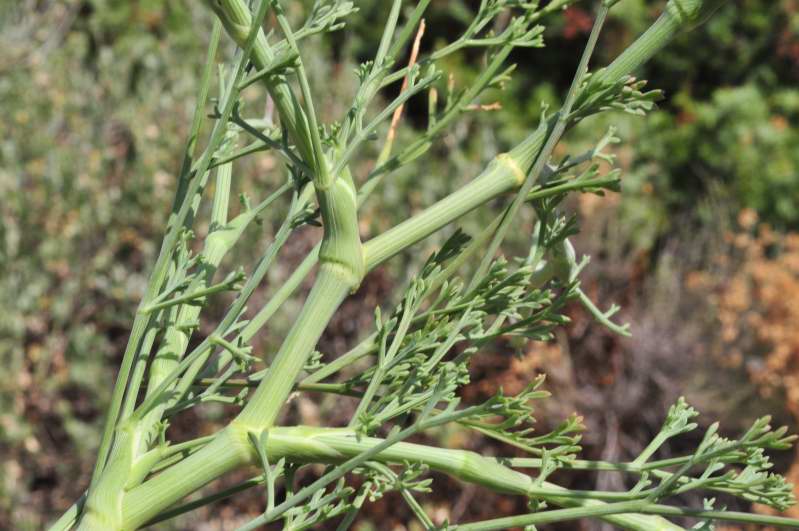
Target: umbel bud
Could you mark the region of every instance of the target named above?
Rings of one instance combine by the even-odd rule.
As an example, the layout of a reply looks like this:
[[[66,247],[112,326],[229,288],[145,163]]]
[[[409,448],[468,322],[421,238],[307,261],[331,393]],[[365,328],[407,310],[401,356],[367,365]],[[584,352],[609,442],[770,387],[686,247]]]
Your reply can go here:
[[[556,245],[550,250],[548,260],[542,261],[530,277],[530,284],[531,288],[536,289],[540,288],[554,278],[564,283],[570,283],[575,279],[579,269],[576,253],[574,248],[568,239],[564,239]]]
[[[206,5],[216,14],[228,33],[240,46],[244,44],[249,33],[252,22],[252,15],[244,2],[224,0],[204,0]]]
[[[678,19],[685,29],[692,29],[706,22],[713,13],[728,0],[669,0],[665,10],[672,16]]]
[[[593,81],[614,83],[631,74],[655,55],[673,39],[679,33],[693,29],[707,20],[711,14],[729,0],[669,0],[663,12],[654,24],[605,69],[597,73]]]

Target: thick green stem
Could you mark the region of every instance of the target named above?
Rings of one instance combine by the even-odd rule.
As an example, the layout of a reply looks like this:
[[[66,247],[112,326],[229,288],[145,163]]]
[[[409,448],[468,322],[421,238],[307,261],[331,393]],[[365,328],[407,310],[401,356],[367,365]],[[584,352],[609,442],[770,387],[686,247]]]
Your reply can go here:
[[[321,264],[316,281],[300,314],[285,339],[268,372],[239,416],[209,444],[177,465],[166,470],[151,480],[133,489],[124,497],[122,513],[125,526],[136,529],[185,496],[223,474],[245,465],[256,457],[245,433],[252,431],[258,432],[273,425],[295,383],[296,377],[302,369],[331,317],[351,289],[351,273],[337,264]]]
[[[524,169],[526,158],[515,158],[512,154],[502,154],[495,158],[479,177],[422,212],[365,243],[364,248],[367,269],[370,270],[391,257],[494,198],[521,185],[525,177]]]
[[[308,376],[300,382],[301,386],[312,385],[325,379],[363,358],[376,352],[377,348],[375,341],[377,333],[373,332],[349,351]],[[485,244],[492,236],[505,214],[500,214],[474,238],[464,250],[448,264],[444,271],[433,279],[430,289],[431,294],[436,290],[468,261],[472,259],[479,251],[483,249]],[[422,323],[430,314],[424,313],[414,318],[414,323]]]
[[[214,440],[197,452],[180,462],[180,466],[173,467],[156,476],[151,480],[129,491],[124,498],[122,508],[123,526],[116,529],[137,529],[182,498],[215,479],[256,459],[256,454],[247,436],[247,430],[235,425],[230,425],[215,436]]]
[[[283,74],[262,77],[274,102],[282,123],[286,128],[295,143],[303,161],[310,167],[315,167],[315,158],[307,119],[299,106],[287,80]],[[213,10],[225,28],[230,37],[240,46],[245,42],[252,26],[252,16],[246,2],[242,0],[206,0],[206,4]],[[275,55],[267,41],[263,32],[259,27],[258,32],[252,51],[251,60],[259,71],[271,66],[275,59]]]
[[[152,480],[132,490],[125,498],[122,512],[127,529],[137,527],[152,519],[182,497],[224,473],[257,460],[256,453],[248,441],[247,430],[260,431],[236,421],[218,435],[214,441],[182,462],[183,473],[176,474],[174,468],[166,471]],[[465,482],[482,486],[496,492],[526,496],[533,494],[555,505],[566,507],[604,507],[606,503],[570,495],[566,489],[546,482],[536,483],[531,477],[506,467],[491,459],[470,451],[437,448],[400,441],[375,455],[374,460],[386,463],[421,463]],[[338,463],[363,453],[382,443],[383,439],[357,436],[352,430],[328,428],[293,427],[270,429],[266,450],[271,459],[310,463]],[[661,518],[636,514],[608,514],[598,511],[602,519],[626,529],[645,531],[682,529]]]
[[[273,425],[292,389],[299,374],[316,346],[318,340],[338,306],[351,291],[351,272],[336,264],[322,264],[315,283],[301,312],[291,328],[267,373],[237,419],[244,424],[266,428]]]
[[[601,507],[607,505],[599,501],[570,497],[566,489],[547,482],[536,483],[532,477],[515,471],[477,453],[463,450],[445,449],[411,443],[399,442],[379,453],[373,459],[381,462],[401,464],[406,462],[421,463],[465,482],[481,486],[496,492],[526,496],[535,495],[553,504],[568,507]],[[272,429],[267,440],[267,453],[271,459],[285,458],[291,461],[310,462],[339,462],[363,453],[383,442],[381,438],[359,437],[351,430],[328,428],[293,427]],[[643,531],[682,529],[661,518],[634,514],[602,515],[604,520],[624,528]]]
[[[138,463],[142,468],[157,454],[157,450],[150,450],[150,458],[144,458],[152,444],[156,429],[169,403],[165,400],[140,419],[126,419],[118,426],[112,453],[107,468],[97,481],[96,488],[90,492],[86,505],[87,517],[81,527],[86,528],[94,522],[109,526],[120,512],[109,508],[119,505],[110,499],[111,492],[121,499],[125,489],[132,487],[130,479]],[[188,294],[200,292],[210,284],[224,256],[240,237],[246,227],[255,217],[254,211],[246,212],[227,224],[227,214],[231,173],[231,164],[219,167],[213,208],[211,232],[206,238],[203,252],[203,268],[187,289]],[[192,325],[199,317],[201,307],[193,304],[183,304],[172,310],[173,322],[167,329],[160,346],[151,363],[146,396],[150,397],[158,391],[166,378],[177,366],[187,349],[191,337]],[[145,475],[140,475],[139,480],[143,480]]]
[[[676,34],[694,27],[702,23],[728,0],[670,0],[660,17],[629,47],[608,67],[598,74],[603,81],[614,82],[627,75],[632,73],[649,60],[672,40]]]
[[[352,290],[358,287],[365,273],[365,268],[362,245],[360,239],[357,212],[357,198],[354,185],[348,170],[344,168],[340,176],[327,188],[317,188],[316,192],[320,205],[321,216],[323,220],[324,232],[319,252],[319,263],[324,264],[336,264],[350,277],[348,281]]]
[[[213,479],[250,461],[252,450],[241,451],[241,445],[248,447],[247,431],[262,431],[273,425],[290,394],[297,378],[314,349],[328,322],[343,300],[362,279],[363,267],[357,230],[356,199],[350,180],[339,178],[327,189],[322,190],[320,196],[329,217],[333,222],[325,226],[325,235],[320,251],[320,268],[314,285],[299,315],[291,328],[267,373],[238,417],[212,442],[176,466],[166,470],[140,487],[133,488],[125,497],[122,510],[124,525],[135,527],[143,524],[180,499]],[[184,473],[183,467],[191,467],[191,474]]]
[[[185,353],[193,330],[191,326],[196,322],[200,314],[201,306],[194,304],[185,304],[174,310],[175,315],[173,325],[168,328],[151,365],[148,379],[147,396],[153,394],[165,378],[173,370]],[[206,239],[205,246],[202,252],[203,262],[203,273],[190,286],[186,292],[193,293],[203,290],[206,286],[210,285],[219,265],[229,248],[221,239],[216,237],[211,232]]]

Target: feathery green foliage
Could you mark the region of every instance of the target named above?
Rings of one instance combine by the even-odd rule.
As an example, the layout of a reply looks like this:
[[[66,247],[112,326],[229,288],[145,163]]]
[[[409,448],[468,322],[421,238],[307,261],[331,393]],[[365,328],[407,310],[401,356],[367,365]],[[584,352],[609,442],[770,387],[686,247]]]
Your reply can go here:
[[[315,106],[301,41],[313,35],[343,30],[356,5],[342,0],[317,1],[301,27],[293,29],[279,0],[258,0],[252,9],[242,0],[207,0],[217,17],[186,153],[163,243],[137,314],[113,394],[95,470],[88,492],[52,529],[132,529],[163,520],[247,488],[265,489],[265,511],[242,530],[280,521],[286,529],[308,529],[334,518],[347,530],[364,504],[396,490],[425,529],[496,529],[594,517],[625,529],[679,529],[671,517],[740,521],[799,527],[799,521],[773,516],[729,512],[710,498],[701,509],[677,505],[679,496],[691,491],[742,498],[783,510],[794,503],[791,487],[771,469],[765,451],[788,449],[795,438],[761,418],[738,439],[723,439],[713,425],[691,454],[657,461],[653,455],[670,439],[696,429],[696,412],[681,400],[670,411],[659,435],[631,464],[579,461],[581,419],[573,415],[547,434],[535,430],[534,403],[548,397],[538,376],[518,395],[498,394],[479,404],[462,404],[459,389],[469,381],[470,362],[497,337],[550,340],[554,329],[568,322],[562,311],[569,301],[580,301],[601,324],[624,335],[629,328],[612,320],[617,307],[602,311],[580,288],[580,274],[589,258],[579,259],[569,239],[579,228],[574,217],[564,213],[563,201],[571,194],[617,192],[620,178],[605,148],[618,140],[611,129],[590,151],[555,161],[552,154],[561,137],[583,120],[615,109],[643,116],[661,95],[630,75],[665,46],[675,34],[701,24],[724,0],[671,0],[655,23],[609,66],[589,72],[590,59],[608,12],[618,1],[597,2],[595,23],[562,108],[543,112],[538,125],[509,152],[497,154],[481,174],[440,201],[381,234],[362,236],[357,211],[393,172],[422,158],[446,128],[478,106],[487,90],[501,88],[514,69],[507,62],[512,50],[543,47],[543,24],[573,1],[483,0],[462,37],[405,65],[403,60],[430,0],[408,6],[394,0],[375,57],[358,68],[359,86],[339,121],[322,124]],[[369,271],[432,234],[456,225],[463,216],[504,196],[510,199],[487,228],[470,238],[458,229],[410,280],[401,301],[390,311],[376,307],[374,331],[345,355],[333,360],[316,352],[317,341],[338,308]],[[528,500],[529,514],[480,522],[434,522],[415,498],[435,487],[425,475],[433,469],[470,484]],[[286,165],[288,180],[257,203],[242,197],[242,212],[229,220],[229,198],[236,162],[266,149],[275,152]],[[347,427],[279,426],[279,416],[293,393],[308,391],[355,396],[359,403]],[[322,225],[322,239],[267,304],[253,314],[246,306],[291,237],[304,225]],[[407,439],[444,425],[455,425],[529,453],[530,458],[491,458],[471,452],[412,443]],[[390,118],[425,93],[428,100],[428,128],[415,141],[394,146],[391,128],[367,176],[354,170],[368,143],[381,138]],[[176,443],[169,439],[169,420],[208,401],[233,405],[237,416],[215,435]],[[286,216],[258,262],[216,278],[228,254],[267,209],[282,209]],[[313,269],[313,286],[277,353],[255,353],[250,342]],[[584,469],[619,471],[639,477],[629,491],[584,491],[565,488],[549,481],[554,472]],[[483,52],[486,66],[470,86],[457,91],[443,81],[440,60],[466,47]],[[521,209],[530,208],[537,218],[525,256],[503,257],[497,253]],[[182,499],[222,475],[247,466],[259,466],[260,475],[214,495],[181,505]],[[191,343],[206,301],[222,292],[233,292],[234,300],[210,334]],[[256,82],[265,86],[278,119],[258,118],[242,96]],[[218,72],[218,97],[209,98],[218,44],[224,32],[239,48]],[[322,477],[304,486],[297,481],[296,471],[315,462],[329,465]],[[211,200],[207,234],[199,234],[197,220]],[[203,144],[198,140],[207,120],[211,132]],[[353,474],[362,477],[356,488],[347,481]],[[387,91],[404,79],[403,90]],[[262,30],[268,16],[272,32]]]

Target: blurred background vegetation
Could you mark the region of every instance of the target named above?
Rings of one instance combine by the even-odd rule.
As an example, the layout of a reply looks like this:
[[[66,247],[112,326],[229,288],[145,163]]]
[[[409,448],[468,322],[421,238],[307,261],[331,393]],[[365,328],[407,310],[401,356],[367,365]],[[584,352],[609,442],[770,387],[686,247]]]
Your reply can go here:
[[[799,0],[733,0],[703,28],[681,36],[640,74],[667,94],[659,109],[647,118],[619,115],[583,124],[567,138],[559,153],[575,152],[616,124],[623,141],[616,149],[625,172],[622,196],[577,198],[573,203],[583,229],[575,247],[592,257],[585,286],[596,299],[621,303],[635,337],[623,341],[599,329],[576,307],[572,323],[553,344],[503,345],[479,359],[466,394],[474,398],[493,393],[499,385],[513,393],[537,372],[547,372],[554,396],[540,423],[577,411],[586,417],[585,453],[592,458],[627,460],[656,432],[666,406],[681,393],[730,431],[769,411],[796,430],[799,425],[799,22]],[[132,318],[161,235],[191,114],[195,88],[211,22],[205,10],[189,0],[0,0],[0,278],[0,529],[38,529],[73,502],[87,483],[104,411]],[[365,210],[363,232],[372,234],[395,223],[392,213],[420,209],[478,172],[486,160],[534,126],[543,104],[557,105],[568,84],[592,20],[586,1],[549,20],[546,48],[517,55],[518,69],[504,94],[496,94],[502,109],[474,114],[457,124],[415,171],[399,172],[384,185],[379,205]],[[327,118],[339,116],[355,85],[354,67],[375,49],[386,3],[364,1],[347,31],[310,42],[305,53]],[[423,259],[436,242],[429,242],[396,264],[371,274],[357,295],[343,306],[324,339],[325,352],[342,352],[372,321],[363,308],[390,301],[393,288],[404,283],[403,269]],[[437,477],[438,491],[426,500],[438,518],[469,518],[522,510],[517,500],[489,499]],[[624,0],[607,26],[597,62],[605,64],[653,20],[663,1]],[[170,524],[177,529],[229,529],[244,515],[261,511],[257,492]],[[429,50],[455,34],[467,19],[470,1],[433,0],[422,47]],[[238,191],[258,190],[279,180],[276,161],[267,154],[237,168]],[[359,529],[399,529],[409,518],[385,499],[372,508]],[[342,417],[340,402],[302,399],[289,414],[302,422]],[[283,267],[269,282],[277,285],[316,240],[309,231],[288,245]],[[466,54],[446,60],[456,85],[480,70],[480,58]],[[207,432],[224,412],[212,410],[174,429]],[[502,450],[447,431],[441,442],[498,454]],[[421,123],[422,109],[411,106],[398,142]],[[235,258],[249,265],[260,247],[257,233]],[[778,465],[799,479],[799,457],[787,454]],[[275,320],[275,331],[258,339],[261,351],[269,351],[283,327]],[[574,478],[585,487],[624,479],[586,475]],[[291,15],[300,18],[303,2],[292,2]],[[481,223],[480,212],[467,221],[467,228]]]

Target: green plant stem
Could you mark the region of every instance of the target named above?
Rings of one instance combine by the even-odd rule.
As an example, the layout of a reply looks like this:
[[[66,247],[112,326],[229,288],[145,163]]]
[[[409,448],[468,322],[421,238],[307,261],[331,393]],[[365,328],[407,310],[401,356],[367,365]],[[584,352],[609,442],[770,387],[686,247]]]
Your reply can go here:
[[[266,375],[238,417],[236,421],[248,425],[267,427],[273,425],[286,399],[294,386],[296,378],[302,369],[333,314],[352,288],[350,273],[337,265],[323,263],[320,267],[317,279],[300,314],[291,328]]]
[[[299,265],[292,272],[288,279],[283,282],[264,307],[259,310],[242,331],[243,340],[247,341],[257,334],[282,305],[285,301],[289,299],[296,290],[308,276],[318,262],[321,243],[318,243],[305,257]],[[357,198],[358,209],[362,206],[379,183],[381,178],[379,177],[370,181],[360,189]]]
[[[674,473],[663,470],[658,466],[640,465],[633,463],[614,463],[599,461],[571,460],[563,464],[563,470],[575,470],[612,471],[640,475],[647,473],[662,480],[669,480],[673,477]],[[541,468],[544,464],[542,460],[537,458],[498,458],[497,462],[516,468]],[[708,485],[707,489],[712,491],[732,494],[736,493],[733,489]],[[677,481],[681,484],[687,484],[697,479],[689,476],[681,476]],[[690,460],[686,457],[681,460],[675,458],[676,464],[682,464]],[[468,421],[461,424],[468,426]]]
[[[638,501],[630,501],[599,505],[593,505],[563,509],[549,510],[531,514],[494,519],[478,522],[458,525],[454,528],[460,531],[478,531],[503,530],[515,527],[532,526],[558,522],[564,522],[584,518],[606,517],[622,513],[639,511],[647,503]],[[655,524],[650,531],[658,531],[662,529],[674,529],[674,526],[662,527]]]
[[[144,380],[144,376],[147,366],[150,353],[159,332],[158,327],[152,325],[145,334],[129,381],[119,418],[124,420],[127,419],[135,408],[141,386]],[[160,315],[154,315],[153,318],[158,319]]]
[[[328,363],[323,367],[308,376],[301,381],[301,385],[314,384],[338,372],[344,368],[377,351],[377,346],[375,345],[376,333],[372,333],[345,354]]]
[[[581,518],[601,518],[627,529],[674,530],[681,528],[664,520],[645,516],[651,515],[689,517],[742,522],[798,528],[797,520],[782,517],[723,511],[710,511],[653,504],[643,500],[627,500],[609,504],[582,499],[583,494],[545,483],[537,487],[531,477],[513,471],[502,464],[503,460],[495,460],[468,451],[435,448],[411,443],[398,442],[369,458],[384,463],[422,463],[461,480],[511,494],[528,495],[532,493],[556,505],[577,505],[569,508],[458,525],[457,529],[475,530],[506,529],[510,527],[558,522]],[[352,431],[328,428],[293,427],[272,429],[267,440],[267,454],[274,459],[285,458],[290,461],[335,463],[358,456],[383,443],[383,439],[354,436]],[[259,476],[200,500],[179,507],[161,514],[149,523],[156,523],[201,505],[202,500],[218,500],[257,484],[261,481]],[[637,467],[598,462],[577,461],[573,468],[593,470],[625,470]],[[510,463],[533,461],[540,466],[540,460],[521,459]],[[628,493],[618,493],[618,497],[622,498]]]
[[[357,436],[352,430],[328,428],[292,427],[288,428],[273,428],[267,440],[267,453],[271,459],[285,458],[290,461],[339,463],[368,453],[370,459],[385,463],[401,464],[406,462],[419,463],[468,483],[475,484],[500,493],[528,496],[534,491],[536,496],[556,505],[564,506],[593,507],[605,506],[604,502],[569,496],[568,490],[553,484],[535,481],[531,477],[508,468],[491,459],[470,451],[437,448],[413,443],[397,442],[385,447],[385,439]],[[604,520],[624,528],[643,531],[660,530],[675,530],[682,529],[663,519],[635,514],[603,515]],[[379,453],[372,452],[380,447]]]
[[[512,48],[511,46],[505,46],[493,56],[490,64],[482,73],[480,77],[460,99],[460,104],[452,106],[427,132],[425,137],[407,147],[398,157],[401,159],[411,153],[417,153],[421,147],[431,144],[431,138],[448,126],[485,87],[496,73]],[[257,333],[291,295],[308,275],[318,260],[319,245],[317,245],[293,272],[263,308],[255,315],[244,329],[242,336],[246,341]],[[362,206],[366,200],[377,187],[388,170],[386,163],[390,156],[390,149],[382,151],[368,180],[358,192],[358,207]],[[394,57],[410,38],[430,0],[423,0],[416,7],[388,52],[388,58]],[[374,96],[367,87],[363,87],[361,99],[370,99]],[[387,42],[387,32],[381,40],[381,44]],[[379,66],[376,62],[375,69]]]
[[[627,463],[616,463],[604,461],[572,460],[565,464],[564,468],[575,470],[606,471],[621,472],[640,474],[646,472],[651,472],[665,467],[683,464],[688,461],[689,456],[685,456],[666,460],[647,463],[641,465],[637,465],[631,462]],[[543,463],[541,459],[537,458],[498,458],[499,462],[506,463],[515,468],[540,468]]]
[[[755,524],[759,526],[774,526],[797,529],[799,524],[795,519],[785,517],[730,511],[701,510],[689,508],[654,504],[643,501],[634,501],[609,504],[601,506],[594,506],[546,511],[539,513],[500,518],[456,526],[457,531],[478,531],[501,530],[510,528],[564,521],[587,517],[599,517],[610,514],[629,511],[649,515],[695,518],[714,521],[716,520]],[[666,528],[655,526],[648,529],[655,531],[663,529],[674,529],[673,525]]]
[[[209,504],[225,499],[235,494],[263,484],[264,478],[262,474],[248,479],[228,488],[222,490],[211,495],[205,496],[198,499],[162,513],[144,525],[148,527],[186,513]]]
[[[329,377],[365,357],[375,353],[377,349],[375,342],[377,334],[372,333],[343,355],[333,360],[301,381],[300,385],[307,385],[319,382]],[[499,215],[475,237],[463,251],[448,265],[444,271],[434,279],[430,289],[431,293],[440,287],[443,282],[449,278],[456,272],[468,261],[484,248],[485,244],[490,240],[505,215],[504,211]],[[424,313],[414,318],[414,323],[423,321],[428,317],[428,313]]]
[[[95,520],[106,524],[112,520],[107,506],[113,503],[106,496],[115,490],[121,479],[133,475],[134,468],[145,466],[144,456],[150,449],[150,439],[170,402],[164,400],[141,417],[132,418],[119,425],[114,446],[113,459],[109,464],[108,468],[97,483],[96,495],[91,492],[87,504],[87,509]],[[228,226],[227,217],[231,179],[231,165],[220,166],[217,172],[217,184],[212,211],[211,232],[206,239],[206,245],[202,252],[203,259],[201,272],[188,287],[188,292],[195,295],[203,294],[223,257],[236,241],[246,226],[255,216],[254,210],[244,213]],[[197,320],[201,308],[195,305],[183,305],[173,310],[174,323],[168,327],[161,345],[151,364],[146,397],[152,401],[154,395],[162,393],[168,377],[176,370],[188,346],[191,330],[190,324]]]
[[[148,313],[187,303],[191,303],[196,306],[202,305],[204,299],[208,296],[218,293],[233,290],[234,286],[239,280],[234,274],[217,284],[206,287],[199,287],[194,290],[186,290],[190,292],[155,304],[141,310],[145,313]]]
[[[349,273],[336,264],[322,264],[315,283],[301,312],[290,330],[268,372],[245,407],[235,420],[210,443],[199,451],[140,486],[129,491],[123,502],[123,516],[125,523],[134,528],[146,522],[180,499],[219,476],[252,461],[255,456],[247,435],[251,431],[260,431],[273,424],[293,387],[297,375],[301,370],[332,315],[351,289]]]
[[[136,529],[155,517],[191,492],[230,471],[249,463],[255,464],[257,456],[246,434],[248,430],[235,426],[229,426],[216,434],[213,440],[197,452],[164,471],[145,483],[128,491],[122,502],[122,514],[125,525],[124,529]]]
[[[327,159],[322,145],[309,83],[303,61],[301,56],[292,30],[284,15],[281,5],[275,0],[276,16],[278,22],[292,51],[296,57],[296,71],[299,82],[305,109],[296,113],[304,117],[307,121],[305,128],[313,159],[305,158],[308,164],[313,163],[314,173],[313,178],[316,190],[330,187],[335,176],[330,174]],[[271,82],[265,77],[270,93],[274,92],[278,95],[289,87],[284,81]],[[281,107],[278,111],[283,121],[283,114],[289,110]],[[295,131],[295,142],[296,137],[299,133]]]
[[[549,158],[565,132],[568,125],[571,111],[580,89],[599,36],[603,27],[609,9],[606,5],[602,5],[598,12],[591,32],[565,100],[544,146],[536,156],[535,163],[528,173],[515,198],[499,226],[480,263],[468,288],[470,290],[474,289],[478,278],[482,278],[488,270],[512,222],[522,206],[527,200],[527,196],[545,168]]]
[[[84,492],[75,503],[74,503],[61,515],[57,521],[50,525],[49,531],[67,531],[74,526],[81,514],[88,494]]]
[[[257,33],[249,30],[243,43],[241,56],[227,92],[220,118],[214,125],[208,147],[203,154],[196,170],[188,184],[183,184],[184,180],[191,178],[188,174],[180,181],[174,207],[180,206],[170,219],[169,228],[165,237],[145,294],[139,308],[146,308],[157,294],[167,275],[174,250],[186,221],[197,208],[196,196],[204,185],[213,154],[222,141],[238,94],[235,88],[241,77]],[[106,521],[118,520],[118,512],[111,502],[101,501],[106,507],[93,504],[92,494],[99,481],[109,455],[123,397],[128,386],[128,375],[135,358],[141,336],[145,333],[150,316],[137,316],[116,384],[111,405],[90,487],[87,508],[91,511],[93,506],[96,513],[84,527],[89,528],[106,525]],[[210,82],[210,69],[221,29],[214,32],[214,43],[210,48],[200,94],[202,101],[198,101],[192,132],[183,169],[188,173],[191,166],[190,159],[194,150]],[[114,467],[112,475],[122,476],[124,469],[130,466],[122,461],[134,458],[136,452],[131,452],[141,444],[142,434],[132,434],[125,442],[135,446],[121,450],[116,454],[125,458]],[[266,12],[266,0],[259,5],[257,19],[259,24]],[[108,480],[114,485],[120,484],[121,477]],[[101,498],[105,499],[107,494],[100,493]],[[121,490],[116,496],[122,496]]]
[[[679,33],[691,29],[705,21],[711,14],[730,0],[669,0],[662,14],[649,28],[608,67],[597,74],[598,79],[612,83],[635,71],[661,50]]]
[[[257,34],[253,44],[251,60],[258,70],[272,67],[275,59],[275,55],[258,23],[253,26],[253,18],[244,0],[206,0],[206,4],[213,10],[229,35],[242,48],[252,30]],[[316,159],[307,118],[298,103],[285,76],[281,75],[267,75],[261,78],[274,102],[283,126],[289,131],[289,135],[296,145],[302,159],[310,167],[315,167]]]
[[[153,360],[148,381],[147,396],[151,395],[182,358],[188,346],[192,331],[188,326],[197,321],[201,310],[200,306],[186,304],[174,309],[174,322],[166,331],[160,347]],[[204,293],[210,285],[218,267],[230,246],[223,239],[213,237],[214,233],[225,225],[227,220],[227,210],[216,204],[223,201],[226,207],[229,196],[231,163],[218,167],[217,185],[213,211],[216,215],[212,222],[212,229],[205,241],[205,245],[201,253],[202,259],[202,272],[189,286],[186,297],[178,297],[176,300]],[[141,310],[146,313],[159,305],[150,305]]]
[[[192,197],[199,186],[201,180],[195,177],[192,181],[189,170],[196,147],[197,139],[203,120],[213,66],[213,62],[220,38],[221,24],[215,23],[212,32],[205,64],[198,93],[195,111],[175,200],[169,220],[169,228],[163,242],[140,307],[145,307],[157,294],[166,276],[170,259],[180,231],[188,214],[191,201],[186,201],[185,196]],[[96,484],[105,465],[110,450],[114,432],[127,388],[130,371],[136,359],[142,337],[148,329],[151,317],[137,313],[134,321],[114,388],[107,415],[99,448],[97,461],[93,470],[90,487]],[[221,140],[221,131],[215,130],[212,139],[216,136]]]
[[[139,407],[128,420],[117,429],[117,440],[107,472],[103,473],[97,489],[91,492],[87,501],[85,514],[79,529],[120,529],[127,525],[121,510],[123,500],[135,485],[143,480],[162,455],[163,448],[157,447],[141,455],[149,435],[166,409],[180,398],[181,392],[189,388],[199,369],[198,362],[211,351],[212,339],[217,334],[223,334],[238,318],[248,298],[264,276],[280,248],[289,236],[298,201],[306,201],[311,188],[307,186],[300,199],[294,199],[287,217],[265,255],[214,333],[203,341],[193,352],[174,365],[171,371],[163,376],[156,388],[152,389]],[[177,396],[169,391],[179,376],[188,368],[190,372],[185,383],[181,382]],[[213,446],[213,442],[185,460],[187,461]]]
[[[142,416],[148,414],[154,407],[164,407],[164,398],[168,393],[169,388],[186,369],[191,367],[189,372],[193,374],[182,383],[181,388],[186,389],[190,386],[199,370],[197,363],[202,364],[199,360],[211,352],[212,340],[213,336],[224,336],[239,317],[249,297],[260,283],[275,259],[278,252],[288,238],[293,227],[293,218],[307,201],[313,189],[307,185],[298,198],[295,196],[286,219],[282,224],[276,235],[274,240],[258,263],[254,271],[225,315],[212,334],[204,339],[190,354],[181,360],[159,384],[158,388],[148,395],[136,411],[135,415]]]
[[[408,220],[382,233],[364,244],[364,251],[367,269],[371,270],[398,253],[494,198],[521,185],[525,175],[522,169],[528,161],[524,159],[519,160],[506,153],[495,158],[481,175],[455,192]]]
[[[290,461],[304,463],[339,463],[357,458],[375,460],[386,463],[421,463],[466,482],[482,486],[497,492],[527,496],[533,494],[555,505],[584,507],[604,507],[605,502],[583,499],[582,495],[545,482],[536,482],[531,477],[512,470],[491,459],[469,451],[436,448],[417,444],[383,440],[378,438],[359,437],[351,430],[330,428],[292,427],[288,428],[270,428],[266,451],[272,460],[286,459]],[[223,431],[207,447],[183,461],[188,477],[179,476],[167,477],[169,470],[143,485],[132,490],[124,502],[123,511],[125,521],[136,527],[151,519],[162,520],[158,515],[171,504],[159,497],[159,493],[168,494],[171,501],[174,490],[190,492],[191,485],[199,481],[209,481],[223,469],[228,470],[258,460],[256,453],[248,443],[247,428],[243,426],[230,426]],[[659,518],[637,514],[603,514],[604,520],[627,529],[642,530],[676,530],[681,528]],[[209,459],[200,454],[217,455],[216,459]]]
[[[527,196],[526,201],[532,201],[547,198],[573,191],[579,191],[591,187],[602,188],[613,184],[619,181],[618,176],[615,175],[611,176],[598,178],[587,181],[574,180],[561,184],[532,190]]]
[[[732,511],[724,511],[704,510],[655,504],[649,504],[640,509],[641,512],[654,515],[680,517],[690,517],[711,520],[717,520],[756,524],[760,526],[775,526],[795,529],[799,529],[799,521],[793,518]]]
[[[362,393],[351,389],[347,384],[327,383],[313,383],[307,384],[301,383],[296,386],[298,391],[331,393],[348,396],[361,397]],[[258,386],[260,379],[256,380],[246,379],[230,379],[223,383],[220,387],[237,388],[243,388],[247,387],[254,388]],[[197,382],[200,387],[215,385],[216,380],[212,379],[202,379]]]
[[[339,179],[328,174],[326,157],[322,151],[310,91],[302,62],[299,58],[298,72],[307,110],[307,114],[300,109],[285,79],[281,76],[268,76],[263,79],[275,103],[282,121],[291,134],[307,165],[315,168],[314,183],[325,229],[319,252],[322,261],[336,264],[349,275],[348,289],[352,289],[358,285],[364,274],[360,240],[357,230],[357,219],[354,186],[348,173]],[[242,1],[232,0],[225,3],[211,3],[212,8],[222,20],[232,37],[238,41],[244,33],[240,28],[250,26],[251,18],[247,8]],[[266,68],[274,58],[261,29],[257,28],[258,38],[252,59],[259,68]],[[250,334],[261,327],[282,302],[279,298],[272,298],[277,301],[258,314],[255,326],[245,331]],[[284,17],[279,11],[278,19],[292,49],[298,55],[292,31]],[[283,292],[286,297],[293,291],[286,288]],[[306,260],[308,267],[313,265],[313,259]]]
[[[252,338],[266,324],[285,301],[289,299],[317,264],[319,259],[320,242],[312,250],[292,272],[288,279],[282,283],[263,308],[256,313],[242,331],[242,337],[246,341]],[[357,198],[357,205],[359,210],[381,181],[382,175],[367,182],[359,191]],[[383,157],[387,158],[391,152],[385,151]],[[376,165],[380,165],[385,159],[377,160]]]

